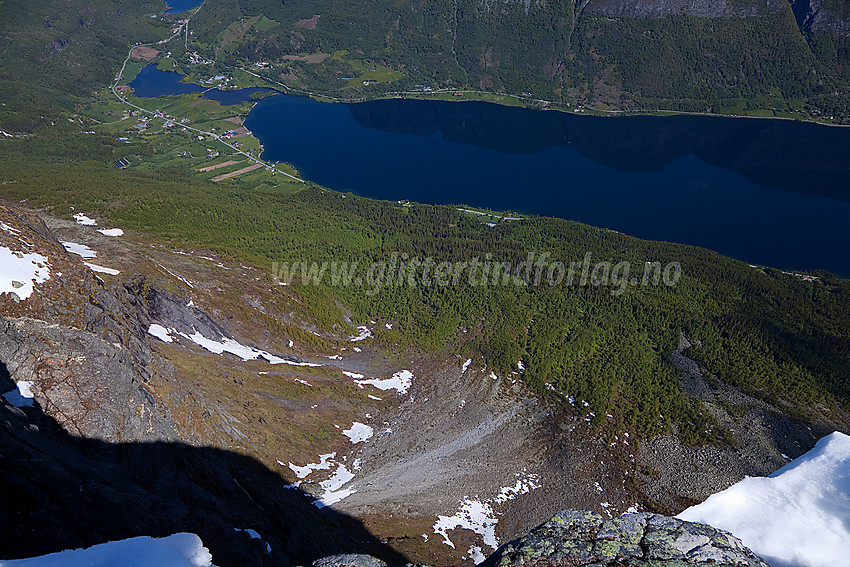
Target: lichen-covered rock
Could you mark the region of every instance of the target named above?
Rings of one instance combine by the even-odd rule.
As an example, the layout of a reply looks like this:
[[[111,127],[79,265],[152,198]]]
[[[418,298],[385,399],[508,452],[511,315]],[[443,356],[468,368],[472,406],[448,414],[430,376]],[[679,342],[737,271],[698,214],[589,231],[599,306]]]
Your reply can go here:
[[[706,525],[682,521],[678,519],[649,513],[628,513],[608,521],[592,511],[566,510],[559,513],[524,537],[507,544],[494,553],[486,562],[487,566],[494,567],[676,567],[707,565],[715,567],[769,567],[766,563],[730,534]]]
[[[362,554],[340,554],[319,559],[313,562],[313,567],[387,567],[387,563],[370,555]]]

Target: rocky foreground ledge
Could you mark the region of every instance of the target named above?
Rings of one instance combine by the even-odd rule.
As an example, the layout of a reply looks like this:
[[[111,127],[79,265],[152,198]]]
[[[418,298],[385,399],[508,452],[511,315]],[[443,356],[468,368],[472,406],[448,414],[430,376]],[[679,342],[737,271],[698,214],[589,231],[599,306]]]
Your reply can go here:
[[[769,567],[767,563],[743,545],[741,541],[729,533],[704,525],[650,513],[627,513],[618,518],[606,520],[596,513],[579,510],[565,510],[532,531],[528,535],[505,545],[485,561],[486,567],[585,567],[651,567],[678,567],[702,565],[717,567]]]
[[[770,567],[767,563],[743,545],[741,541],[730,533],[701,524],[650,513],[627,513],[618,518],[606,520],[596,513],[582,510],[564,510],[523,537],[504,545],[484,562],[483,567],[677,567],[700,566],[723,567]],[[387,567],[387,563],[367,555],[340,555],[317,560],[312,567]]]

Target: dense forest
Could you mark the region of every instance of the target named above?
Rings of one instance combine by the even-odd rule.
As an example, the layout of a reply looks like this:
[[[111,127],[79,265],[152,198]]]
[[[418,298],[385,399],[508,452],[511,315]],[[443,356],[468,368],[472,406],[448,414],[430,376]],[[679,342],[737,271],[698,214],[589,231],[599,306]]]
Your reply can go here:
[[[82,3],[58,3],[45,0],[35,0],[24,2],[3,2],[0,25],[0,130],[25,132],[60,119],[60,115],[76,112],[91,100],[93,92],[109,84],[120,68],[120,62],[134,43],[155,41],[167,37],[170,26],[158,17],[164,6],[160,0],[145,0],[118,3],[107,0],[98,0]]]

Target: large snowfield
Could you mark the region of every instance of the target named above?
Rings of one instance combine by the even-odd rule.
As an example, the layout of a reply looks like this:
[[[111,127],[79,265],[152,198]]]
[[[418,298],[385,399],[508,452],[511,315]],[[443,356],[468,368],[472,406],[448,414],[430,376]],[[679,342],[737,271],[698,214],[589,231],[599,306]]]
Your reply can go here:
[[[180,533],[164,538],[139,537],[105,543],[85,549],[64,551],[34,558],[6,561],[0,560],[0,567],[179,567],[212,567],[212,556],[197,535],[188,533]]]
[[[768,477],[748,477],[729,488],[708,498],[705,502],[685,510],[678,517],[684,520],[703,523],[731,532],[774,567],[834,567],[850,564],[850,436],[836,432],[821,439],[812,450],[783,467]]]

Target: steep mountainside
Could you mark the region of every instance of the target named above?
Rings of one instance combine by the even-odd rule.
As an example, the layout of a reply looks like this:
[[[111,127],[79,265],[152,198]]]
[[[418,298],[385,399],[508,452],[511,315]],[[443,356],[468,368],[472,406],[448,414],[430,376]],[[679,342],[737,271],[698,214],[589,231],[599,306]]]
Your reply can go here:
[[[848,21],[844,4],[793,6],[785,0],[708,2],[592,0],[588,2],[498,1],[461,0],[420,3],[372,0],[356,6],[334,0],[307,0],[283,3],[260,0],[211,0],[196,17],[194,47],[220,63],[239,66],[261,62],[264,75],[298,89],[306,89],[345,98],[367,96],[388,91],[427,91],[443,88],[508,93],[572,106],[589,104],[601,109],[649,110],[662,109],[742,113],[756,110],[841,115],[847,112],[847,85],[842,76],[848,55],[843,45]]]

